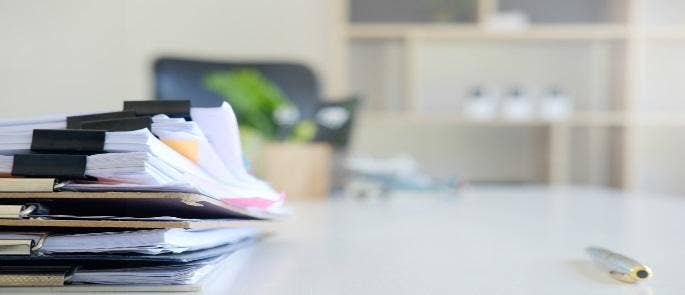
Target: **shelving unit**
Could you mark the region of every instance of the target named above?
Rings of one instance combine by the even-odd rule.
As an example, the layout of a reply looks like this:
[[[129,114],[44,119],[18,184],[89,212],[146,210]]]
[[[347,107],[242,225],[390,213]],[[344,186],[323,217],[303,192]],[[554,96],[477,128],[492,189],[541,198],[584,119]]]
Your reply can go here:
[[[553,120],[533,119],[529,120],[517,120],[501,118],[489,120],[484,120],[447,114],[435,115],[427,115],[414,112],[380,112],[364,112],[361,116],[361,120],[374,120],[389,123],[397,123],[434,124],[446,124],[470,126],[529,126],[533,127],[537,126],[542,127],[558,126],[579,127],[622,127],[632,123],[624,114],[618,113],[600,113],[580,112],[567,119],[555,121]],[[673,117],[651,117],[651,120],[641,120],[644,125],[669,123],[674,125],[685,124],[685,118],[682,119]]]
[[[641,17],[645,10],[645,0],[604,1],[599,21],[573,22],[540,22],[532,17],[532,23],[523,29],[492,29],[488,22],[498,11],[498,0],[474,0],[476,8],[470,22],[437,23],[428,21],[414,22],[357,22],[350,16],[345,28],[349,49],[349,80],[353,91],[365,87],[364,83],[378,83],[378,76],[388,75],[388,81],[396,81],[373,93],[361,93],[369,96],[371,109],[363,113],[361,121],[390,125],[404,124],[449,126],[453,128],[491,128],[544,129],[542,133],[535,131],[529,132],[546,137],[543,141],[534,140],[546,153],[542,181],[557,184],[574,183],[574,165],[589,163],[586,174],[594,174],[596,170],[608,171],[606,175],[600,177],[603,184],[631,190],[640,182],[639,168],[641,139],[640,130],[647,128],[685,128],[685,102],[682,109],[668,112],[640,108],[641,103],[651,101],[644,89],[650,87],[650,79],[644,75],[648,47],[660,42],[685,42],[685,10],[682,14],[682,21],[654,25]],[[502,51],[508,51],[526,58],[543,52],[551,61],[577,57],[580,66],[575,68],[569,63],[551,63],[550,67],[561,66],[572,67],[557,70],[568,71],[570,76],[558,74],[556,78],[574,80],[568,83],[582,93],[579,110],[567,120],[553,122],[537,119],[522,121],[500,119],[485,121],[466,118],[448,103],[437,112],[425,109],[424,104],[429,101],[431,105],[449,98],[452,90],[456,96],[465,94],[464,83],[454,86],[430,84],[434,77],[449,77],[448,69],[440,67],[440,62],[427,62],[427,56],[443,54],[445,63],[460,64],[468,61],[454,56],[467,52],[483,52],[477,58],[499,58]],[[579,160],[573,150],[578,147],[573,141],[580,136],[589,150]],[[655,9],[662,9],[675,0],[657,0],[649,3]],[[455,80],[461,81],[479,73],[454,73]],[[527,74],[540,76],[544,69],[533,70]],[[500,0],[512,7],[518,0]],[[584,1],[590,5],[600,5],[598,1]],[[369,64],[353,64],[361,60],[369,60]],[[355,0],[349,0],[350,14]],[[474,70],[469,64],[464,64],[465,70]],[[383,91],[393,98],[381,97]],[[580,69],[586,65],[597,68]],[[506,78],[500,78],[499,83],[503,84]],[[685,97],[685,87],[680,95]],[[653,2],[665,2],[658,5]],[[438,95],[426,95],[434,92]]]
[[[372,39],[407,39],[416,38],[424,40],[466,40],[470,39],[493,40],[620,40],[628,38],[628,30],[626,26],[609,24],[597,25],[534,25],[522,30],[503,31],[489,30],[477,25],[471,25],[421,24],[354,24],[349,26],[348,37],[355,40]]]

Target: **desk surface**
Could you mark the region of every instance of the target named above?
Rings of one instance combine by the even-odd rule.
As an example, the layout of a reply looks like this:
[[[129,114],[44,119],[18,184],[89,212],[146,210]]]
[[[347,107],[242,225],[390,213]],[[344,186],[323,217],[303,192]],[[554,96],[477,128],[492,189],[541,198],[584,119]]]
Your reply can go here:
[[[685,280],[681,276],[685,262],[685,197],[639,194],[624,194],[607,190],[587,189],[509,188],[478,188],[460,192],[458,196],[404,196],[375,200],[342,199],[325,201],[292,203],[297,215],[277,234],[254,247],[235,255],[244,267],[238,269],[228,268],[219,273],[204,289],[207,294],[572,294],[682,294],[685,290]],[[628,285],[614,280],[588,260],[583,249],[590,245],[602,246],[632,257],[652,267],[655,276],[650,280],[638,285]]]
[[[480,188],[467,190],[454,197],[406,196],[380,200],[333,200],[326,202],[294,203],[297,214],[290,224],[275,236],[253,248],[251,258],[238,273],[229,294],[677,294],[685,292],[685,281],[682,277],[685,260],[685,197],[638,194],[627,195],[612,191],[591,189],[503,188]],[[590,245],[603,246],[632,257],[652,267],[655,275],[651,280],[638,285],[629,285],[615,281],[589,261],[583,249]]]

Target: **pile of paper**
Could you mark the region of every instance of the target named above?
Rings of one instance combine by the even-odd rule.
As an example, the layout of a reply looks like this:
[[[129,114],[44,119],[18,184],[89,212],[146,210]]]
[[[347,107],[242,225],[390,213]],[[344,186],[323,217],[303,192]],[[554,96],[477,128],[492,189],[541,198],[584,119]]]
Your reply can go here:
[[[247,173],[241,151],[237,121],[229,105],[225,102],[222,106],[215,108],[191,108],[191,115],[194,121],[187,121],[183,118],[170,118],[163,114],[152,117],[151,129],[107,132],[103,150],[108,153],[89,155],[86,174],[98,180],[87,182],[67,179],[63,186],[64,190],[159,190],[180,191],[201,193],[237,206],[257,207],[261,209],[278,211],[283,203],[283,194],[275,191],[267,184]],[[53,117],[31,120],[0,120],[0,175],[10,175],[13,163],[12,158],[14,154],[30,152],[34,129],[42,129],[48,124],[54,127],[65,127],[66,117]]]
[[[78,263],[78,267],[69,269],[70,274],[67,283],[120,284],[143,284],[150,285],[173,284],[191,284],[201,278],[219,262],[237,250],[253,242],[260,236],[260,232],[253,228],[237,228],[235,229],[164,229],[115,232],[103,232],[72,234],[19,233],[9,232],[0,233],[0,241],[15,241],[26,239],[34,241],[34,245],[40,245],[34,252],[32,262],[57,262],[61,264]],[[22,261],[21,257],[14,256],[9,259],[3,259],[4,264],[12,266]]]
[[[191,108],[188,101],[151,101],[147,102],[125,102],[123,111],[97,114],[61,115],[24,119],[0,120],[0,286],[109,285],[180,285],[195,284],[212,270],[227,263],[230,254],[264,237],[267,220],[285,216],[284,195],[247,172],[244,165],[236,117],[228,103],[215,108]]]

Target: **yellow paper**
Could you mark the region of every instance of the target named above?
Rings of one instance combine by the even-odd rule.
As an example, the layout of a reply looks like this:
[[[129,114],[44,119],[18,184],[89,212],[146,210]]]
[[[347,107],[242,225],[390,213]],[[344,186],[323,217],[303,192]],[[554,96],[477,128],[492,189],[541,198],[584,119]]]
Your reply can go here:
[[[186,157],[195,163],[199,163],[199,142],[196,140],[167,139],[166,139],[161,141],[163,142],[182,155]]]

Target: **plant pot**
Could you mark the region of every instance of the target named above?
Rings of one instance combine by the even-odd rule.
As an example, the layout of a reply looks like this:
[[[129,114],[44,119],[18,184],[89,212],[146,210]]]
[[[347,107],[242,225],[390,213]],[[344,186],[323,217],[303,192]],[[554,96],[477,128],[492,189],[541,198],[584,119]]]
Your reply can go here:
[[[271,184],[276,190],[285,192],[288,199],[319,199],[328,197],[330,188],[332,148],[328,144],[318,143],[310,143],[306,144],[296,143],[272,142],[265,145],[262,150],[257,171],[260,176]]]

